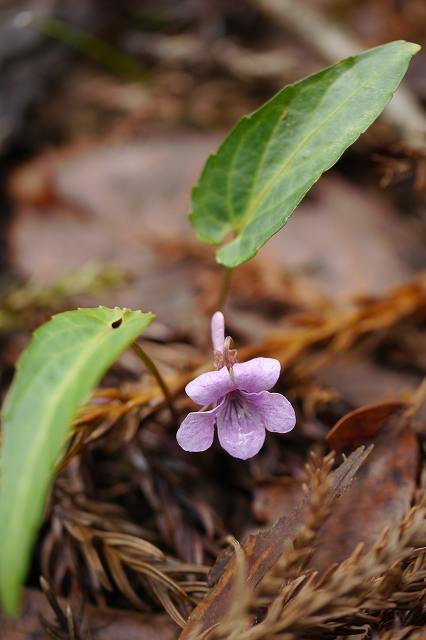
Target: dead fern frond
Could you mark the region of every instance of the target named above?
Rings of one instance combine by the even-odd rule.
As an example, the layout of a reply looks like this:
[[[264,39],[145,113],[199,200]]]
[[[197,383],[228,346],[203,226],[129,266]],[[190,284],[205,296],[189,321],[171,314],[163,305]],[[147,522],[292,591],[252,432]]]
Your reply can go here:
[[[245,359],[261,355],[274,357],[292,368],[299,377],[307,377],[327,363],[339,353],[347,352],[361,339],[373,334],[378,337],[408,318],[425,311],[426,307],[426,273],[421,273],[411,281],[388,292],[385,296],[378,298],[355,299],[352,305],[338,305],[330,303],[317,309],[314,324],[312,312],[297,316],[289,327],[261,343],[240,350],[240,355]]]
[[[83,600],[81,600],[77,612],[68,604],[64,610],[58,601],[49,584],[44,577],[40,577],[40,585],[45,596],[54,614],[55,618],[52,623],[42,616],[41,622],[47,634],[56,640],[89,640],[89,634],[82,632],[83,616]]]
[[[179,626],[183,626],[191,610],[205,594],[207,589],[206,580],[209,566],[185,563],[168,556],[151,542],[143,537],[143,530],[126,520],[122,513],[114,515],[114,510],[105,505],[89,503],[85,509],[75,503],[74,499],[57,491],[58,502],[53,509],[51,533],[46,536],[42,553],[42,566],[44,575],[51,576],[56,590],[60,590],[66,576],[70,575],[82,581],[85,587],[98,602],[102,602],[102,591],[111,592],[116,588],[138,610],[150,610],[153,599],[158,602]],[[68,552],[64,558],[70,560],[69,550],[72,550],[72,565],[64,572],[64,559],[62,552],[65,548]]]
[[[424,640],[425,636],[425,631],[424,626],[414,626],[414,625],[399,627],[395,624],[395,628],[377,632],[374,637],[375,640]]]
[[[393,531],[385,531],[371,551],[364,555],[361,544],[348,559],[325,576],[318,576],[307,582],[283,608],[280,616],[273,624],[265,618],[266,629],[271,638],[282,638],[285,631],[295,637],[299,637],[301,631],[313,633],[320,625],[333,623],[336,627],[350,623],[360,626],[365,623],[366,616],[378,610],[383,611],[396,608],[397,602],[390,596],[383,597],[381,589],[387,579],[387,588],[391,585],[389,573],[405,563],[416,554],[415,547],[426,542],[426,510],[424,505],[416,505],[407,515],[402,524]],[[397,585],[397,591],[394,592],[397,600],[401,585]]]
[[[322,574],[304,570],[309,548],[328,509],[324,480],[329,492],[332,458],[328,457],[322,461],[314,458],[308,467],[309,487],[304,522],[278,561],[252,595],[249,604],[252,617],[251,627],[240,630],[239,640],[304,640],[308,638],[335,638],[355,634],[360,637],[395,638],[418,637],[420,625],[426,623],[426,494],[423,488],[419,490],[415,503],[398,526],[384,531],[372,548],[367,553],[361,543],[343,563],[334,565]],[[209,640],[226,638],[222,621],[206,636]],[[236,618],[236,604],[231,601],[230,609]],[[400,625],[391,629],[392,619],[399,620]],[[382,635],[371,635],[374,630]]]
[[[302,523],[294,538],[286,542],[284,550],[280,558],[266,574],[258,590],[259,594],[262,599],[273,594],[278,595],[285,581],[299,576],[315,551],[315,540],[323,524],[330,512],[331,504],[329,496],[333,480],[331,473],[335,458],[333,452],[323,459],[315,453],[311,452],[309,461],[306,466],[307,482],[302,486],[306,497]]]
[[[224,616],[220,624],[212,630],[211,635],[208,636],[209,640],[239,640],[248,633],[252,624],[252,617],[250,614],[250,605],[253,594],[247,582],[247,568],[243,550],[238,542],[235,539],[229,538],[235,553],[235,572],[232,587],[231,604]]]

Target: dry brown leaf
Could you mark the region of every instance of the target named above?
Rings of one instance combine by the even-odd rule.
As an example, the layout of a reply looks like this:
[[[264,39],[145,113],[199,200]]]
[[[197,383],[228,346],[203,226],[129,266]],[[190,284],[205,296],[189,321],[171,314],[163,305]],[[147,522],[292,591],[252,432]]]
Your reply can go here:
[[[295,504],[299,503],[303,495],[302,484],[300,479],[292,477],[274,477],[260,481],[255,487],[252,508],[253,514],[256,520],[260,522],[266,522],[271,524],[284,515],[292,511]]]
[[[255,587],[281,556],[286,540],[293,538],[299,528],[303,514],[303,503],[287,518],[282,518],[271,528],[249,537],[242,547],[247,565],[247,583],[249,587]],[[232,591],[236,567],[235,554],[228,561],[219,580],[191,615],[181,635],[179,640],[189,640],[196,629],[200,633],[212,627],[221,620],[228,607],[230,595]],[[349,485],[368,453],[361,447],[351,454],[334,473],[329,495],[331,499],[343,492]]]
[[[328,435],[329,444],[338,451],[349,451],[362,444],[374,444],[374,448],[367,461],[360,470],[352,485],[341,500],[336,503],[333,510],[321,531],[318,548],[311,561],[310,567],[319,570],[324,570],[335,562],[340,562],[347,558],[362,541],[365,545],[365,552],[374,544],[383,529],[396,526],[407,512],[413,499],[418,469],[419,455],[417,440],[415,434],[405,425],[404,412],[406,405],[399,403],[386,403],[353,411],[338,422]]]

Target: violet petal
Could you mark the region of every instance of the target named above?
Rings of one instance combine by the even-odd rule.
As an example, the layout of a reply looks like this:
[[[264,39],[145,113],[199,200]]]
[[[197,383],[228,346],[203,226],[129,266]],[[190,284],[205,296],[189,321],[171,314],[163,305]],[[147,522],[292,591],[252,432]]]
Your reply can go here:
[[[268,431],[280,433],[286,433],[292,430],[296,423],[296,419],[295,412],[290,402],[281,394],[264,391],[259,393],[243,393],[244,397],[250,402],[255,405],[259,412],[261,413],[264,426]]]
[[[257,454],[263,445],[265,438],[265,429],[262,423],[262,416],[255,405],[238,393],[232,396],[228,396],[224,401],[217,415],[217,423],[218,435],[221,446],[231,455],[237,458],[245,460],[252,457]]]
[[[271,358],[258,357],[243,363],[238,363],[233,366],[234,378],[237,389],[251,393],[255,393],[268,390],[274,386],[278,379],[280,374],[281,366],[278,360]]]
[[[223,353],[224,348],[225,332],[225,325],[224,316],[222,312],[218,311],[213,314],[211,321],[211,333],[213,346],[213,350]]]
[[[236,388],[234,383],[231,379],[227,367],[223,367],[218,371],[211,371],[200,375],[194,380],[187,384],[185,390],[188,396],[195,402],[201,405],[207,405],[222,398],[228,393]]]
[[[214,428],[216,416],[222,405],[221,404],[211,410],[202,412],[191,412],[184,420],[177,431],[176,438],[179,444],[185,451],[192,452],[198,452],[207,450],[212,445],[214,436]]]

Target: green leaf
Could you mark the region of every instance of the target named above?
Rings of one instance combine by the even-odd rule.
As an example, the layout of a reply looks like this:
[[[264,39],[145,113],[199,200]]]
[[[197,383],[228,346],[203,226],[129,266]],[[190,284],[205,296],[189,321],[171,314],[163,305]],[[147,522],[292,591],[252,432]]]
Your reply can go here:
[[[53,478],[55,466],[63,451],[72,420],[79,409],[109,367],[152,321],[154,314],[117,308],[113,309],[101,307],[92,309],[81,309],[58,314],[36,331],[31,342],[17,363],[17,371],[3,409],[3,441],[1,465],[0,512],[1,541],[0,548],[0,595],[5,612],[13,616],[19,611],[21,588],[27,573],[33,542],[42,519],[45,502]]]
[[[231,234],[236,237],[217,251],[217,261],[231,268],[249,260],[278,231],[285,225],[292,212],[319,177],[337,161],[341,155],[376,119],[389,101],[405,73],[411,57],[420,49],[418,45],[401,41],[394,41],[349,58],[293,85],[287,86],[257,111],[241,119],[215,154],[209,157],[198,183],[194,189],[190,218],[199,238],[207,243],[218,244]]]

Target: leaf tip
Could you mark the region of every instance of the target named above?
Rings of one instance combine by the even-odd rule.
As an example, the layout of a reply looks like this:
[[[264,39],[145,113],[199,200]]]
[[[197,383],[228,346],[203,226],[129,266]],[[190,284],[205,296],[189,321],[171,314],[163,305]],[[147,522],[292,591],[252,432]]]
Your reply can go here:
[[[416,54],[420,51],[422,47],[418,43],[414,43],[409,41],[403,40],[398,40],[393,43],[394,44],[398,44],[404,46],[408,53],[412,56]]]
[[[422,48],[421,45],[417,44],[418,43],[407,42],[413,55],[417,54]]]
[[[405,47],[406,50],[413,56],[420,51],[421,47],[421,45],[416,42],[410,42],[407,40],[396,40],[392,42],[387,43],[390,44],[399,45]]]
[[[401,40],[394,40],[386,43],[368,51],[374,51],[378,49],[382,49],[386,48],[386,49],[398,47],[401,49],[404,48],[410,55],[414,55],[419,52],[422,47],[417,43],[412,42],[400,39]]]

